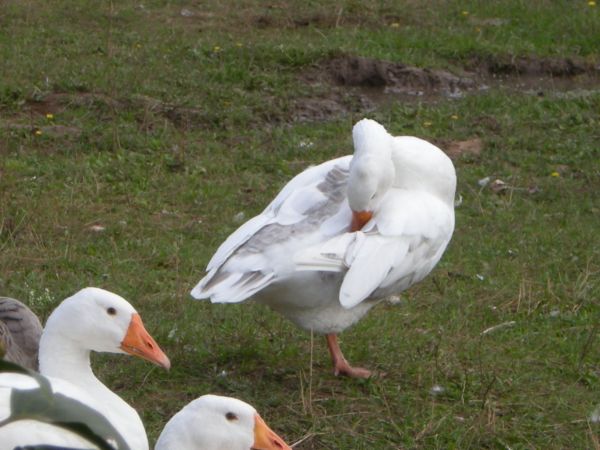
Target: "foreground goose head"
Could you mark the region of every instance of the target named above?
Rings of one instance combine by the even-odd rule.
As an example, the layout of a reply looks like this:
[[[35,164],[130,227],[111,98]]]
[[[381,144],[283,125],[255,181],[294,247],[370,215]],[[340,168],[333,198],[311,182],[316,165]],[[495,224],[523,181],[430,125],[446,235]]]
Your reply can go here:
[[[145,450],[149,448],[146,433],[139,415],[133,408],[96,378],[90,364],[90,352],[125,353],[140,357],[168,369],[171,365],[168,358],[145,329],[138,313],[124,298],[105,290],[97,288],[85,288],[62,302],[53,312],[48,319],[40,340],[39,359],[40,373],[48,379],[54,393],[59,393],[76,400],[94,409],[106,418],[123,438],[131,449]],[[13,422],[9,427],[0,427],[0,441],[8,446],[45,445],[65,446],[85,444],[62,429],[49,427],[32,420]],[[5,411],[11,412],[10,401],[11,389],[23,388],[19,375],[6,374],[0,378],[0,412]]]
[[[350,165],[347,193],[348,202],[352,212],[352,232],[361,229],[370,219],[394,181],[395,171],[392,161],[392,137],[383,126],[373,120],[363,119],[353,126],[354,155]]]
[[[165,368],[170,368],[170,361],[155,341],[145,329],[140,316],[129,302],[118,295],[102,289],[90,287],[82,290],[62,302],[48,318],[40,344],[40,372],[45,375],[64,377],[66,372],[56,368],[76,357],[78,361],[81,353],[88,355],[90,351],[114,353],[126,353],[143,358]],[[61,361],[58,355],[66,358]]]
[[[205,395],[191,402],[171,418],[164,428],[155,446],[155,450],[292,450],[277,434],[270,429],[252,406],[238,399],[211,395]]]

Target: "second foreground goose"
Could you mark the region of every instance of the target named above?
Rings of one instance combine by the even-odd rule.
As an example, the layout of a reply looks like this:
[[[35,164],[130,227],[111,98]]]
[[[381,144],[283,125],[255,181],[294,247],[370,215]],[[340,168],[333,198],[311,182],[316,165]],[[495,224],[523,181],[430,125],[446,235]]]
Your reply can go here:
[[[240,400],[234,398],[211,395],[205,395],[191,402],[171,418],[164,428],[155,446],[155,450],[292,450],[277,434],[270,429],[252,406]]]
[[[120,434],[132,450],[145,450],[149,448],[145,430],[138,412],[96,378],[90,365],[90,352],[126,353],[146,359],[166,368],[170,367],[169,359],[145,329],[139,315],[130,303],[118,295],[99,288],[85,288],[62,302],[49,317],[41,337],[39,356],[40,373],[50,381],[53,391],[77,400],[101,413]],[[22,420],[0,427],[0,442],[7,448],[30,445],[76,446],[80,448],[90,448],[87,442],[67,431],[31,420]],[[9,373],[0,375],[0,422],[12,413],[10,399],[13,389],[31,389],[36,387],[23,375]]]
[[[403,291],[424,278],[439,261],[451,238],[454,228],[455,169],[449,158],[436,146],[415,137],[393,137],[377,122],[363,118],[353,128],[354,154],[332,160],[306,170],[292,179],[261,214],[249,220],[225,240],[207,265],[207,274],[190,293],[197,299],[207,298],[216,303],[234,303],[252,299],[269,306],[303,328],[326,335],[335,373],[356,377],[369,377],[371,371],[350,366],[339,348],[336,335],[359,320],[378,302],[386,297]]]

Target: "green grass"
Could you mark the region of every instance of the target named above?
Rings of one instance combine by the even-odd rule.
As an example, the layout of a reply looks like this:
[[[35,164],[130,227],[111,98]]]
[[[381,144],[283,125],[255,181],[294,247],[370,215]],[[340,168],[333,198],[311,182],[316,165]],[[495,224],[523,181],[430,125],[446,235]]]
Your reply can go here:
[[[366,113],[355,110],[329,120],[305,123],[292,120],[296,99],[327,92],[327,87],[307,86],[299,76],[322,60],[347,53],[437,68],[461,68],[477,58],[514,56],[578,58],[597,65],[600,61],[600,6],[590,7],[587,1],[417,2],[241,2],[234,8],[225,3],[44,1],[5,1],[0,7],[0,293],[27,301],[44,319],[61,299],[87,285],[102,286],[126,297],[139,309],[149,330],[172,358],[173,368],[167,373],[126,357],[97,355],[94,366],[100,377],[141,411],[152,443],[169,417],[193,398],[208,392],[237,396],[255,405],[272,427],[292,442],[307,437],[298,449],[449,448],[600,448],[598,426],[587,419],[600,400],[599,303],[600,126],[598,85],[566,95],[549,91],[542,97],[496,87],[456,100],[389,102],[367,113],[396,134],[412,134],[441,143],[481,137],[483,153],[455,160],[463,203],[457,208],[457,232],[434,274],[404,295],[402,305],[381,305],[340,338],[349,360],[386,374],[367,382],[333,378],[323,338],[312,337],[258,304],[214,305],[190,301],[189,293],[216,247],[239,225],[233,218],[242,211],[247,218],[260,211],[288,179],[308,165],[351,152],[350,127]],[[486,176],[506,182],[510,188],[499,194],[477,183]],[[180,15],[184,7],[195,13],[191,18]],[[443,386],[443,393],[431,394],[434,385]],[[484,329],[514,322],[485,334]]]

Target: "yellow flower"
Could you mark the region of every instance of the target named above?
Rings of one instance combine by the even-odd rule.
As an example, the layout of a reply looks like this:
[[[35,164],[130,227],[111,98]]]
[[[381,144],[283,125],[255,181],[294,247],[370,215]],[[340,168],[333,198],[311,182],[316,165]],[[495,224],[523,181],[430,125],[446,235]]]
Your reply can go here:
[[[555,171],[551,173],[551,176],[554,177],[560,177],[560,173],[556,171]]]
[[[400,26],[400,24],[396,22],[394,22],[390,24],[390,27],[395,28],[399,28]]]
[[[459,118],[458,115],[454,114],[452,116],[451,114],[451,119],[456,120]]]
[[[464,10],[460,13],[464,16],[468,16],[469,14],[469,12],[465,10]]]
[[[54,117],[52,113],[48,113],[47,112],[46,117],[48,120],[53,120]]]
[[[139,49],[143,46],[139,43],[136,43],[135,46],[138,50]]]
[[[588,1],[588,5],[591,7],[597,6],[596,5],[596,1],[595,1],[591,0],[593,1]]]
[[[425,121],[423,124],[423,126],[428,127],[432,125],[432,122],[428,121]]]
[[[216,53],[217,53],[221,51],[221,47],[219,46],[214,46],[213,48],[213,52]]]
[[[42,135],[42,131],[40,129],[36,129],[35,131],[35,135],[37,136],[41,136]]]

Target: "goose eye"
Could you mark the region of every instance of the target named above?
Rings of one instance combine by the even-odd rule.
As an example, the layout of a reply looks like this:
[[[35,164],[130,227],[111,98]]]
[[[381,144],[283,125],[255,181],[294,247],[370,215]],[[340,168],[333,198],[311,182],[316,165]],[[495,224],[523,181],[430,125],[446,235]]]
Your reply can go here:
[[[108,308],[107,309],[107,313],[112,316],[116,315],[116,313],[117,313],[115,308],[114,307],[110,307]]]
[[[228,421],[231,421],[238,420],[238,416],[234,413],[230,412],[227,412],[225,416]]]

